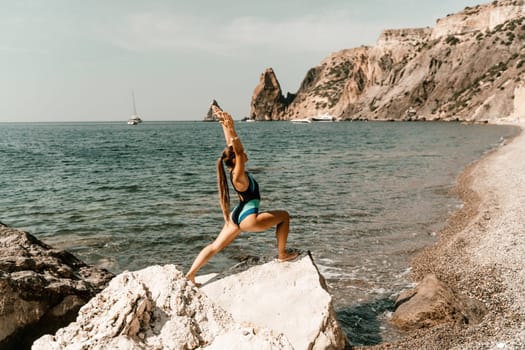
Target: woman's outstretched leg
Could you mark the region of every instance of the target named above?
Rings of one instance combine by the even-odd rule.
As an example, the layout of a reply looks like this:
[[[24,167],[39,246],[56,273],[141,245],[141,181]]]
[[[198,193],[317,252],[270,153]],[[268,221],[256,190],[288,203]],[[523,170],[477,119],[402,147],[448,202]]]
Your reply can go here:
[[[228,222],[226,222],[221,231],[215,240],[210,244],[203,248],[195,259],[190,269],[186,275],[186,278],[196,284],[195,277],[198,271],[217,253],[223,249],[227,246],[239,235],[241,231],[239,227],[229,220]]]
[[[286,245],[289,231],[290,219],[288,212],[283,210],[276,210],[248,216],[242,221],[240,226],[243,231],[256,232],[264,231],[276,225],[276,234],[278,254],[278,261],[288,261],[300,255],[296,252],[292,253],[288,253],[286,249]]]

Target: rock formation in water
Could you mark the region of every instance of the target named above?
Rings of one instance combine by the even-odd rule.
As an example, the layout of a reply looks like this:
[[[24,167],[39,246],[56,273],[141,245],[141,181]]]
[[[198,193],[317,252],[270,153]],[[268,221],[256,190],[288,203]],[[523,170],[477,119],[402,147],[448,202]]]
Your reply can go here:
[[[215,106],[220,108],[220,107],[216,100],[213,100],[211,105],[210,106],[206,116],[203,120],[203,121],[210,122],[218,121],[213,112],[212,107]]]
[[[323,281],[308,256],[299,261],[291,263],[270,263],[250,268],[245,274],[233,275],[222,281],[211,282],[199,289],[185,279],[181,271],[172,265],[154,266],[135,272],[124,272],[112,280],[107,288],[82,308],[76,321],[54,335],[47,335],[34,342],[33,350],[91,348],[124,349],[326,349],[344,349],[345,339],[334,317],[330,296],[321,285]],[[242,287],[231,285],[231,278],[240,283]]]
[[[280,120],[284,118],[286,105],[288,105],[291,100],[290,96],[286,99],[283,97],[281,88],[279,83],[272,68],[268,68],[261,75],[259,82],[254,91],[251,103],[250,114],[250,119],[261,121]]]
[[[105,287],[113,275],[105,270],[89,266],[82,262],[66,251],[54,249],[40,241],[30,234],[22,231],[10,228],[0,223],[0,349],[21,349],[26,348],[39,336],[45,332],[53,332],[72,321],[81,306],[97,293]]]
[[[523,50],[525,31],[524,0],[498,0],[488,4],[465,8],[462,12],[437,20],[434,28],[385,30],[380,36],[375,46],[364,46],[332,53],[317,66],[308,71],[296,94],[284,98],[273,71],[267,70],[263,75],[253,94],[251,105],[251,117],[260,120],[285,120],[329,114],[344,120],[456,120],[478,122],[485,122],[507,117],[515,118],[525,114],[525,54]]]

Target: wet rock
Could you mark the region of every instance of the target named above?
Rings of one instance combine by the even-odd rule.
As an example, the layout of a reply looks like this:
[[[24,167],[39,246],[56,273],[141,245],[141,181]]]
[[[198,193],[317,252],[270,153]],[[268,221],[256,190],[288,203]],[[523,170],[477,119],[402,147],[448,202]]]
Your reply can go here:
[[[105,270],[87,265],[66,251],[54,249],[28,233],[8,227],[0,222],[0,349],[21,349],[26,348],[39,336],[45,332],[54,331],[72,321],[81,306],[106,286],[113,275]]]

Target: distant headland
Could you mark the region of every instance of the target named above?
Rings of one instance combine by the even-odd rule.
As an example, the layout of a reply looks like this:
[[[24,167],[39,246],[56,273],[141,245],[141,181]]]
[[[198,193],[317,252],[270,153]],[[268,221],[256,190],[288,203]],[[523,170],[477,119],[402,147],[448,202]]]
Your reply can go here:
[[[375,45],[346,49],[332,53],[317,65],[309,70],[296,93],[283,94],[274,69],[268,68],[261,74],[259,83],[254,89],[248,119],[260,121],[288,120],[310,118],[319,115],[331,115],[341,120],[403,120],[408,121],[433,120],[480,122],[495,122],[503,117],[514,118],[525,110],[525,54],[523,50],[525,31],[524,0],[498,0],[488,4],[466,7],[463,11],[437,20],[434,27],[407,29],[389,29],[382,32]]]

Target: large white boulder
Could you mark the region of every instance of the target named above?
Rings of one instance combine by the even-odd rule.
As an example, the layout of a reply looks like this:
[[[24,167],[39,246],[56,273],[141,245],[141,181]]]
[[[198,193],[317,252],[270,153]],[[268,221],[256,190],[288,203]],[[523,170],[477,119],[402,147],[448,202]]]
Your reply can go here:
[[[201,290],[222,307],[231,313],[234,319],[241,323],[253,324],[283,333],[296,350],[319,349],[345,349],[346,338],[336,319],[331,296],[328,292],[325,280],[319,272],[309,253],[294,261],[281,263],[274,261],[252,267],[245,271],[203,284]]]
[[[154,266],[135,272],[125,272],[114,278],[106,288],[81,309],[75,322],[57,331],[56,335],[46,335],[37,340],[33,345],[32,350],[85,349],[225,349],[293,349],[284,335],[256,326],[235,322],[231,315],[216,304],[197,288],[187,281],[181,272],[173,264],[163,266]]]

